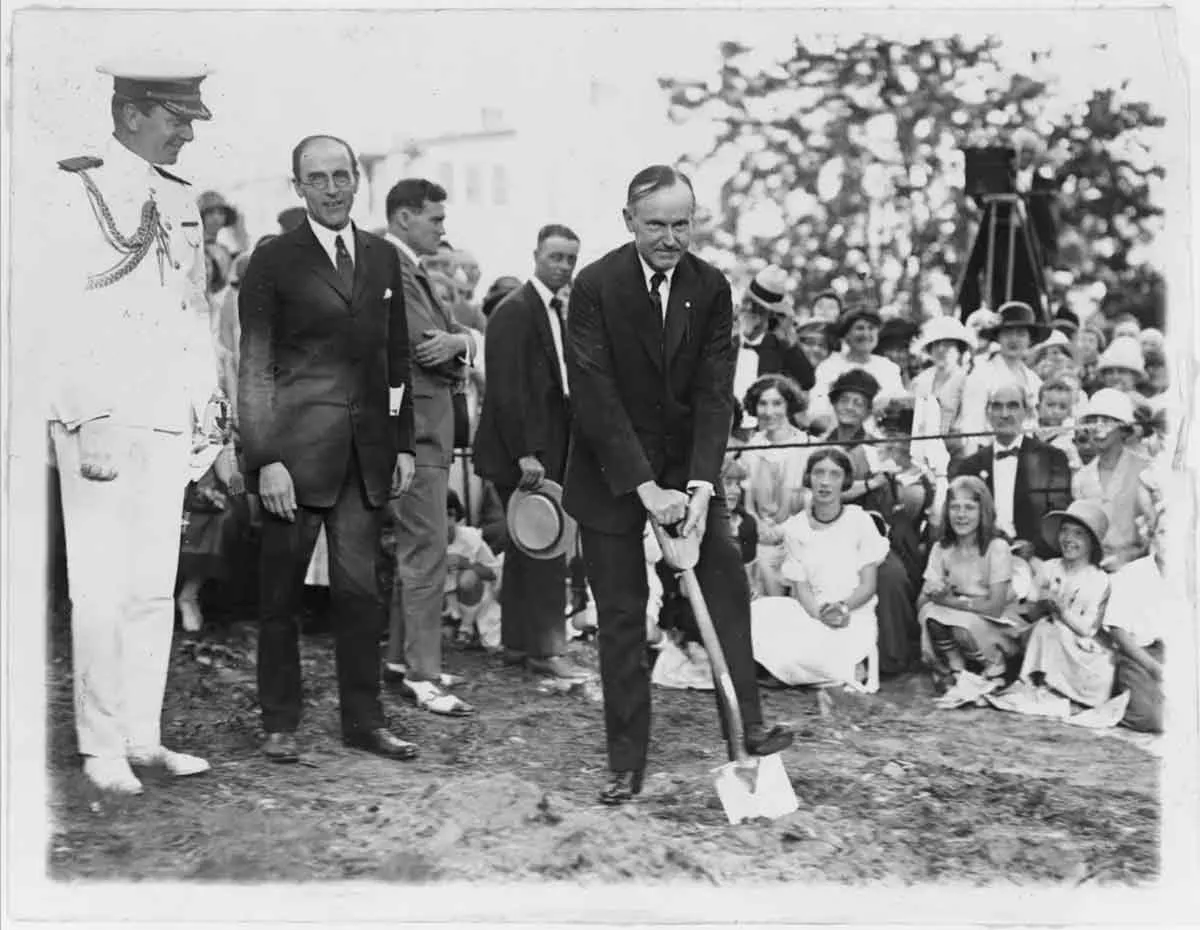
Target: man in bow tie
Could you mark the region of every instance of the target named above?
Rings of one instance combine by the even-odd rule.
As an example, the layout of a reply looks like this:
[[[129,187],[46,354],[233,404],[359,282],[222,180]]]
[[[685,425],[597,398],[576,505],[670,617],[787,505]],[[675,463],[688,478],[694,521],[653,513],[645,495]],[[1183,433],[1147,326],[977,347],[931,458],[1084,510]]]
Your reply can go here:
[[[253,251],[239,297],[241,344],[239,367],[240,427],[247,472],[263,503],[258,681],[267,758],[285,764],[300,759],[296,737],[302,705],[297,616],[305,571],[322,526],[327,536],[343,742],[395,760],[412,759],[417,748],[386,729],[380,699],[380,637],[385,616],[376,571],[383,509],[391,495],[406,489],[414,474],[412,398],[404,291],[399,256],[383,240],[356,228],[349,218],[360,174],[352,148],[339,138],[321,135],[304,138],[293,151],[294,188],[307,207],[304,222]]]
[[[1017,544],[1017,550],[1024,557],[1050,558],[1055,555],[1040,531],[1042,517],[1052,510],[1065,510],[1071,501],[1071,472],[1066,453],[1030,435],[1022,435],[1029,415],[1025,388],[1016,382],[1004,382],[992,389],[987,402],[987,416],[995,437],[994,443],[985,445],[962,461],[951,476],[973,475],[983,479],[993,495],[996,509],[996,526]]]
[[[792,734],[782,727],[764,727],[751,651],[748,585],[722,495],[715,495],[732,418],[732,384],[735,364],[730,286],[718,269],[689,253],[695,202],[690,180],[668,166],[656,165],[639,172],[630,183],[623,215],[633,239],[582,270],[571,292],[567,325],[567,367],[573,414],[572,444],[567,467],[564,506],[580,524],[584,558],[598,607],[600,660],[611,776],[600,801],[613,805],[629,800],[641,790],[650,730],[650,681],[645,652],[648,584],[642,539],[647,517],[666,528],[681,524],[683,533],[702,537],[697,577],[709,602],[746,726],[746,749],[753,754],[771,754],[791,744]]]
[[[526,284],[506,297],[489,319],[485,347],[488,384],[474,446],[474,466],[480,477],[493,481],[505,510],[518,487],[533,490],[546,480],[561,483],[565,471],[570,427],[570,408],[563,347],[563,301],[559,295],[574,275],[580,245],[578,236],[566,226],[551,224],[540,229],[534,254],[534,274]],[[585,673],[565,657],[566,558],[534,559],[512,545],[505,553],[504,580],[501,590],[503,643],[507,659],[522,663],[536,673],[562,679],[582,678]]]

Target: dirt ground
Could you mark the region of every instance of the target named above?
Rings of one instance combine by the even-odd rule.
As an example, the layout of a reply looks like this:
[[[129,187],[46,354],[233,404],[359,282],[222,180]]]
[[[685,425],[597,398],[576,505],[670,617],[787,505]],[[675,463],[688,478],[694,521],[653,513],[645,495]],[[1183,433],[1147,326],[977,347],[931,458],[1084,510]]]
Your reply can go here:
[[[449,648],[447,667],[471,680],[458,693],[481,709],[474,719],[448,720],[416,711],[390,693],[384,699],[394,727],[422,747],[420,760],[396,764],[340,745],[330,636],[304,637],[306,697],[302,764],[276,767],[259,756],[252,625],[242,622],[190,640],[177,633],[164,718],[166,744],[205,755],[214,765],[209,775],[169,782],[151,777],[141,798],[101,799],[79,774],[72,725],[69,640],[59,624],[52,638],[50,681],[52,820],[49,872],[54,879],[261,881],[341,880],[546,882],[659,882],[689,880],[716,885],[779,882],[1132,885],[1153,881],[1159,873],[1159,760],[1143,745],[1123,737],[985,709],[933,710],[928,685],[917,676],[887,683],[876,697],[837,692],[823,714],[813,691],[763,692],[767,718],[792,722],[799,739],[782,757],[801,804],[799,812],[780,821],[727,825],[708,773],[723,760],[712,694],[655,689],[654,736],[645,793],[633,804],[610,810],[594,800],[605,773],[601,706],[590,688],[565,694],[539,692],[537,679],[482,653]],[[574,644],[579,660],[595,666],[594,646]]]

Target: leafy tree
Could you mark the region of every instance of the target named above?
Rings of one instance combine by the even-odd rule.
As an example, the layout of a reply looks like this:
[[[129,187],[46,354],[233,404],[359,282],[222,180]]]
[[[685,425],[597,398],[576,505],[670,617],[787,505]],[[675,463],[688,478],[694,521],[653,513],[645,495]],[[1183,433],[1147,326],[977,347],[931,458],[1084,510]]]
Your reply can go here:
[[[1061,187],[1057,212],[1063,234],[1049,281],[1055,305],[1074,290],[1146,296],[1155,274],[1135,261],[1136,247],[1152,239],[1162,211],[1150,202],[1149,179],[1163,175],[1146,150],[1143,130],[1163,123],[1145,103],[1124,101],[1121,88],[1098,90],[1086,105],[1066,113],[1053,113],[1053,88],[1046,80],[1002,69],[997,39],[971,43],[957,36],[901,43],[873,35],[850,42],[795,40],[787,60],[756,64],[750,48],[730,41],[721,45],[721,67],[708,82],[663,78],[672,120],[710,119],[717,128],[710,148],[682,166],[721,174],[719,210],[702,218],[696,241],[702,253],[735,276],[748,276],[770,261],[791,271],[801,307],[826,287],[872,300],[918,319],[949,305],[980,214],[963,192],[963,146],[1016,143],[1044,171],[1054,172]]]

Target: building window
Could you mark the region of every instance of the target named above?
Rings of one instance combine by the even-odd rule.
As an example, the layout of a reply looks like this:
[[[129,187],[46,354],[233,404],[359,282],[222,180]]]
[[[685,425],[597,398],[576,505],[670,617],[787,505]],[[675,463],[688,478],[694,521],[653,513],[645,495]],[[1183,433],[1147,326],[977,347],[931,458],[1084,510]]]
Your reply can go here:
[[[509,200],[508,179],[507,169],[504,165],[494,165],[493,170],[492,186],[493,192],[493,200],[496,205],[507,205]]]
[[[479,203],[481,200],[481,180],[479,166],[475,164],[469,164],[466,169],[466,176],[465,180],[466,192],[466,200],[470,203]]]
[[[454,200],[453,190],[454,182],[454,165],[450,162],[442,162],[439,166],[439,182],[447,192],[448,199]]]

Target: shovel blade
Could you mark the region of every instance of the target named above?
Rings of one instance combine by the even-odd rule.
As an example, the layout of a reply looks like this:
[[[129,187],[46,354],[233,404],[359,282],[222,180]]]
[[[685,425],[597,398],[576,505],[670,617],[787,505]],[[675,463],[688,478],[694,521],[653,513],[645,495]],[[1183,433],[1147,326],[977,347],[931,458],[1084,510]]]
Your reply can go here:
[[[726,763],[714,770],[716,789],[729,822],[736,824],[748,819],[762,818],[775,819],[795,812],[799,806],[795,792],[784,768],[782,759],[777,753],[744,761]]]

